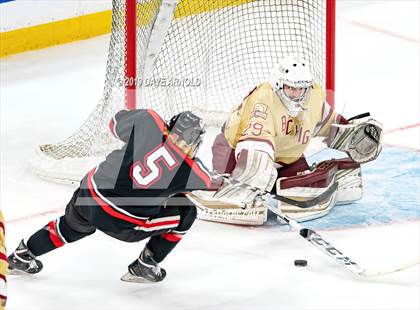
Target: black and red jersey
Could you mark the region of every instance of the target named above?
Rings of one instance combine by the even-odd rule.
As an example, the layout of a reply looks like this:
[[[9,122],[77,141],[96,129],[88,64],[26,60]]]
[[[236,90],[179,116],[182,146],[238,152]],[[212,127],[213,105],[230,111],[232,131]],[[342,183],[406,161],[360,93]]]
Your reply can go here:
[[[212,189],[211,178],[207,170],[199,160],[189,158],[175,145],[166,138],[166,125],[159,115],[154,111],[149,109],[140,109],[129,111],[119,111],[110,122],[110,129],[115,136],[125,143],[123,147],[110,153],[104,161],[86,175],[82,182],[83,192],[87,193],[104,212],[111,216],[136,224],[136,219],[142,220],[158,213],[163,206],[170,205],[184,205],[186,198],[179,194],[195,190]]]

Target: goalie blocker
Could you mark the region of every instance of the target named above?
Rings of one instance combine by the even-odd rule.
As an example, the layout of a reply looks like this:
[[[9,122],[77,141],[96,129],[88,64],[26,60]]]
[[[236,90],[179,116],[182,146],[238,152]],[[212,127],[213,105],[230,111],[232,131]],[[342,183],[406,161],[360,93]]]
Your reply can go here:
[[[329,213],[332,208],[337,204],[345,204],[354,202],[362,198],[363,189],[362,182],[361,168],[359,164],[348,158],[323,161],[314,168],[298,176],[279,178],[273,190],[278,195],[285,198],[280,201],[265,201],[264,203],[277,204],[279,211],[300,222],[310,220],[321,217]],[[246,209],[242,209],[239,205],[231,203],[223,202],[214,197],[213,192],[199,191],[195,191],[188,197],[195,203],[198,208],[198,218],[202,220],[234,224],[251,225],[263,225],[267,220],[267,208],[259,202]],[[306,201],[316,202],[304,207]]]

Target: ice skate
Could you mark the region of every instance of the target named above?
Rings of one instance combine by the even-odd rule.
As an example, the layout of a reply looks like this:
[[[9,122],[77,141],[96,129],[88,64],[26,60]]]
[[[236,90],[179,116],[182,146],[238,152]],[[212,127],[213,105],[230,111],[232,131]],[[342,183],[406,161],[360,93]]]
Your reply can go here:
[[[122,276],[121,280],[126,282],[143,283],[159,282],[163,280],[166,276],[166,271],[158,265],[158,264],[153,258],[153,253],[150,249],[146,247],[142,252],[137,260],[136,260],[131,264],[128,267],[129,272]]]
[[[43,266],[42,261],[37,260],[35,255],[30,251],[23,240],[22,240],[19,245],[13,253],[8,257],[9,265],[8,270],[9,268],[9,274],[15,275],[30,274],[34,274],[38,273],[42,270]]]

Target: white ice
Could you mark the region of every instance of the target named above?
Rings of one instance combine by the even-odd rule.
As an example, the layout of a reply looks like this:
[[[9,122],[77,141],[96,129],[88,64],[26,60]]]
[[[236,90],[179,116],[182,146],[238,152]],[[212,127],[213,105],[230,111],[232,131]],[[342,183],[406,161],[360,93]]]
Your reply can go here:
[[[149,286],[119,282],[119,278],[142,248],[143,244],[127,244],[112,239],[99,232],[92,236],[43,256],[44,271],[35,277],[9,277],[9,309],[255,309],[420,309],[420,266],[391,275],[373,279],[363,279],[350,274],[297,235],[277,226],[263,227],[238,227],[197,221],[190,232],[162,265],[169,273],[164,283]],[[50,220],[60,216],[74,188],[45,182],[33,176],[27,166],[28,158],[38,144],[57,141],[74,131],[100,98],[105,70],[109,35],[79,42],[0,59],[1,71],[1,206],[6,219],[8,251],[12,251],[22,237],[27,237]],[[347,116],[368,111],[384,123],[386,130],[418,124],[420,115],[419,94],[419,35],[420,5],[418,1],[339,1],[337,32],[337,110]],[[368,268],[383,268],[420,256],[420,222],[416,220],[388,225],[350,229],[321,231],[320,233],[353,259]],[[419,152],[419,127],[415,126],[386,134],[385,142]],[[293,267],[293,259],[306,259],[309,263],[307,268]]]

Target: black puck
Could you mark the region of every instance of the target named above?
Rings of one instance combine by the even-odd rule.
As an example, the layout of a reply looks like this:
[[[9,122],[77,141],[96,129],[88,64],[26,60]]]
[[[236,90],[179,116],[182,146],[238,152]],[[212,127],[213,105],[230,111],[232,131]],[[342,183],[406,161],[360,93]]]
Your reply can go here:
[[[307,265],[307,261],[305,260],[295,260],[294,263],[295,266],[300,267],[306,267]]]

